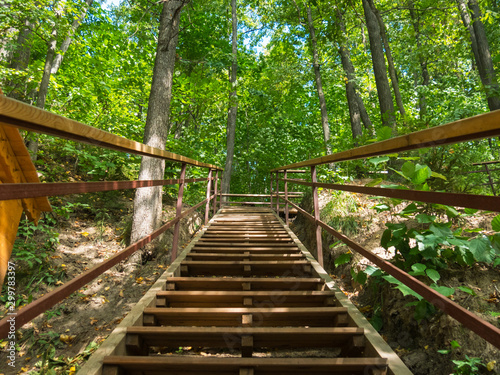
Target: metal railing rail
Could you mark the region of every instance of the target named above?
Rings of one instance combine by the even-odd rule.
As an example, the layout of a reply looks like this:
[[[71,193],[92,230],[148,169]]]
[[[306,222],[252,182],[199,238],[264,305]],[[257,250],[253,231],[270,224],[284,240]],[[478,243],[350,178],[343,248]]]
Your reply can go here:
[[[433,147],[446,144],[456,143],[500,135],[500,110],[485,114],[368,145],[326,156],[283,166],[271,170],[271,195],[279,195],[279,181],[284,183],[285,220],[288,224],[287,208],[289,204],[296,209],[315,225],[318,262],[323,266],[323,250],[321,232],[323,230],[332,235],[410,288],[434,305],[495,346],[500,349],[500,329],[485,321],[394,265],[361,246],[320,220],[319,211],[318,188],[323,188],[354,192],[369,195],[389,197],[413,201],[441,204],[492,211],[500,211],[500,198],[490,196],[397,189],[323,183],[317,182],[316,169],[317,165],[358,159],[427,147]],[[313,215],[307,212],[288,198],[288,183],[311,186],[313,199]],[[311,167],[311,182],[300,179],[290,179],[287,175],[294,168],[306,167]],[[279,173],[284,173],[281,179]]]
[[[159,158],[180,163],[181,173],[178,179],[158,180],[112,181],[57,183],[8,183],[0,184],[0,201],[17,199],[97,192],[171,185],[179,184],[179,188],[176,209],[176,216],[158,229],[108,259],[15,312],[9,312],[16,316],[15,325],[11,325],[8,315],[0,321],[0,339],[6,338],[12,329],[16,330],[100,275],[148,244],[168,229],[174,226],[174,237],[172,245],[171,260],[176,260],[181,219],[189,215],[205,204],[205,224],[208,223],[211,202],[214,215],[217,209],[218,182],[220,167],[192,159],[166,151],[148,146],[89,126],[0,95],[0,125],[19,128],[27,130],[56,136],[101,147],[144,156]],[[183,193],[185,184],[207,181],[206,198],[194,206],[182,212]],[[208,176],[204,178],[186,178],[187,165],[208,169]]]

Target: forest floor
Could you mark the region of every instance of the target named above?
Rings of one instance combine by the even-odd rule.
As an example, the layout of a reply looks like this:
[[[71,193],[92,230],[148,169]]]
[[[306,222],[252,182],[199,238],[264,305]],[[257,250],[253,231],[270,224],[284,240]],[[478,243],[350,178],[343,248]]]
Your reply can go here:
[[[429,318],[418,321],[414,318],[415,308],[407,305],[417,300],[411,296],[405,296],[390,283],[373,282],[371,276],[363,286],[353,280],[350,270],[353,268],[358,271],[372,264],[359,254],[352,254],[352,260],[347,264],[335,266],[334,261],[336,257],[349,251],[348,247],[337,243],[336,239],[328,234],[323,240],[323,249],[329,249],[325,255],[325,268],[340,288],[377,329],[415,375],[458,374],[500,374],[500,351],[450,317],[440,312],[433,313]],[[350,213],[344,212],[346,221],[334,217],[338,226],[345,228],[344,234],[351,237],[354,241],[385,259],[391,259],[394,253],[383,248],[380,243],[383,232],[387,229],[385,223],[405,222],[409,228],[419,225],[414,219],[401,217],[387,212],[378,213],[373,207],[379,202],[361,194],[343,192],[339,197],[325,190],[320,193],[320,206],[322,213],[331,209],[326,206],[334,199],[337,205],[351,206]],[[453,267],[441,272],[441,279],[438,284],[456,289],[456,293],[451,297],[454,301],[496,326],[500,328],[500,274],[499,267],[494,268],[485,264],[476,264],[472,267]],[[312,252],[316,247],[313,228],[308,220],[298,216],[290,227]],[[491,233],[491,219],[496,215],[487,213],[479,213],[473,216],[462,218],[453,225],[457,227],[470,228],[481,228],[484,233]],[[479,370],[469,371],[468,364],[459,369],[460,361],[476,365]],[[474,296],[457,289],[461,285],[474,290]],[[310,201],[303,200],[302,207],[310,212]],[[399,212],[406,204],[394,208],[393,212]],[[364,185],[367,181],[358,180],[353,184]],[[449,354],[442,354],[437,351],[448,350]]]
[[[74,374],[85,361],[99,346],[168,267],[169,263],[168,249],[172,238],[172,232],[168,230],[161,241],[165,250],[157,256],[144,259],[142,267],[136,267],[132,272],[125,270],[123,262],[109,270],[46,312],[25,325],[18,331],[17,342],[17,354],[14,368],[7,365],[7,351],[0,352],[0,375],[21,374]],[[29,270],[18,269],[17,292],[25,304],[30,294],[34,300],[124,249],[124,236],[127,231],[125,226],[130,225],[133,201],[129,195],[116,194],[110,195],[100,194],[105,206],[112,202],[115,209],[106,211],[105,221],[83,209],[75,209],[68,219],[58,224],[59,242],[45,266],[46,274],[57,275],[58,281],[48,286],[41,274],[28,288],[26,285],[30,279],[24,272]],[[200,225],[201,217],[196,213],[182,221],[180,239],[181,248],[188,244]],[[175,214],[175,207],[172,202],[167,202],[164,212],[164,221],[171,219]],[[0,316],[5,313],[4,306],[0,306]],[[5,348],[7,341],[2,341],[0,347]],[[45,240],[35,236],[34,241]]]

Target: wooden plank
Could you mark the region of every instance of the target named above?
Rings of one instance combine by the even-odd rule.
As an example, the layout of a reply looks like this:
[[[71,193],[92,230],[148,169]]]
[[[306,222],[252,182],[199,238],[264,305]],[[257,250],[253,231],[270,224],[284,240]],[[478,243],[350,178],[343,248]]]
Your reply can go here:
[[[298,374],[338,374],[363,375],[370,374],[370,369],[387,366],[387,360],[382,358],[232,358],[182,357],[134,357],[110,356],[104,358],[103,364],[117,366],[130,371],[139,371],[149,375],[151,371],[174,374],[198,373],[196,374],[211,372],[215,374],[233,374],[241,368],[254,368],[257,375],[272,375],[277,373]]]
[[[297,327],[176,327],[129,327],[126,332],[132,345],[144,341],[147,346],[167,346],[171,347],[190,346],[226,347],[230,349],[241,349],[241,339],[246,336],[252,336],[254,348],[332,348],[347,345],[351,354],[353,350],[352,342],[360,343],[365,341],[352,339],[357,336],[363,337],[364,329],[355,327],[311,327],[305,328]],[[144,351],[144,346],[137,348]]]
[[[271,172],[279,171],[287,169],[317,165],[364,158],[374,156],[387,154],[426,147],[433,147],[446,144],[451,144],[468,140],[492,137],[500,135],[500,110],[496,110],[469,118],[442,125],[386,140],[368,145],[329,155],[272,169]]]
[[[276,290],[272,291],[170,291],[158,292],[156,307],[258,307],[269,306],[276,307],[335,306],[335,300],[334,302],[335,293],[330,291],[289,291]]]
[[[290,254],[286,253],[272,254],[257,254],[251,253],[247,254],[223,253],[201,253],[191,252],[189,255],[189,260],[202,261],[241,261],[245,259],[252,261],[275,261],[287,259],[292,260],[296,260],[303,259],[303,255],[299,253],[294,253]]]
[[[321,278],[300,278],[290,277],[272,278],[262,277],[264,278],[254,277],[249,278],[235,277],[228,278],[222,277],[198,277],[194,278],[188,277],[172,277],[168,279],[168,285],[174,285],[176,290],[218,290],[222,291],[229,290],[241,290],[245,284],[250,284],[253,291],[272,290],[316,290],[324,284]]]
[[[301,326],[318,327],[334,327],[336,322],[334,317],[347,314],[347,309],[336,307],[298,307],[294,308],[290,307],[244,308],[173,308],[146,308],[144,311],[144,316],[153,316],[158,320],[158,324],[164,325],[187,326],[194,326],[198,327],[209,326],[240,327],[244,315],[252,315],[252,324],[259,327]]]
[[[114,149],[134,154],[143,155],[181,162],[196,166],[222,170],[217,166],[201,162],[166,151],[151,147],[101,130],[78,122],[49,112],[33,106],[0,95],[0,125],[12,127],[16,127],[41,133],[49,134],[106,148]]]

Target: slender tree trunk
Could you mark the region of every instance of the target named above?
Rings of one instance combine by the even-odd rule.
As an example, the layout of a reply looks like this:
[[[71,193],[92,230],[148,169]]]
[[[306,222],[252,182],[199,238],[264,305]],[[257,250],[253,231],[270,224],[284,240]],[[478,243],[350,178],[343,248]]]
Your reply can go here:
[[[160,20],[158,42],[153,73],[153,77],[148,107],[144,136],[144,144],[164,150],[170,126],[169,120],[172,86],[181,11],[188,2],[180,0],[171,0],[163,4]],[[161,224],[162,204],[162,187],[149,187],[136,190],[131,236],[131,244],[153,232]],[[147,180],[164,179],[165,161],[161,159],[143,156],[139,174],[139,180]],[[141,259],[140,254],[136,253],[127,263],[132,266]]]
[[[306,7],[310,39],[311,43],[313,59],[313,67],[315,75],[315,80],[320,106],[321,116],[321,120],[323,131],[324,141],[327,155],[332,154],[330,143],[330,131],[329,124],[327,107],[324,93],[323,88],[322,78],[320,69],[319,56],[318,52],[316,34],[313,20],[310,6]]]
[[[80,16],[75,19],[74,20],[70,28],[68,35],[62,43],[60,48],[54,59],[52,66],[51,74],[56,74],[58,71],[62,62],[64,55],[67,51],[72,41],[72,39],[76,31],[85,17],[88,10],[92,4],[94,0],[85,0],[85,5],[82,9]]]
[[[420,30],[420,20],[415,11],[413,1],[409,1],[409,9],[410,15],[415,33],[416,42],[417,46],[417,50],[418,58],[421,70],[422,79],[421,84],[423,86],[428,86],[430,82],[430,76],[428,71],[426,58],[422,55],[422,46]],[[419,116],[421,121],[426,121],[427,111],[427,102],[425,94],[419,92]]]
[[[377,19],[370,6],[368,0],[362,0],[369,37],[372,60],[381,114],[382,124],[392,128],[394,133],[396,131],[396,127],[394,113],[394,107],[386,70],[384,54],[381,38],[380,28]]]
[[[31,53],[31,46],[30,41],[32,32],[31,27],[31,23],[27,18],[24,23],[24,27],[20,30],[17,37],[15,50],[13,51],[11,60],[10,61],[10,68],[19,71],[25,70],[29,64]],[[11,88],[9,95],[11,97],[20,100],[26,96],[26,87],[25,82],[22,83],[18,82],[14,79],[8,84]]]
[[[353,140],[362,135],[361,121],[370,132],[372,132],[372,125],[363,102],[357,92],[357,88],[355,70],[351,58],[349,49],[346,45],[344,36],[347,35],[342,13],[337,8],[336,13],[337,23],[339,27],[340,33],[337,39],[341,61],[346,78],[345,79],[346,94],[349,110]]]
[[[62,62],[64,54],[68,49],[76,30],[85,16],[88,8],[92,3],[93,0],[86,0],[86,7],[83,8],[82,12],[78,18],[74,20],[67,36],[61,46],[59,53],[58,54],[57,49],[58,25],[54,25],[48,45],[48,47],[44,69],[38,93],[36,106],[43,109],[45,108],[46,99],[50,82],[51,75],[57,73]],[[27,146],[29,150],[33,161],[35,161],[37,157],[38,147],[38,139],[35,135],[35,138],[29,140]],[[62,9],[59,5],[55,17],[60,18],[62,14]]]
[[[500,88],[494,68],[490,51],[489,44],[484,26],[481,20],[481,12],[477,0],[469,0],[468,4],[472,14],[472,28],[473,28],[476,41],[478,57],[481,62],[482,71],[481,78],[483,84],[486,92],[489,108],[491,111],[500,109]]]
[[[232,61],[230,82],[231,82],[231,90],[229,101],[228,119],[227,123],[226,138],[226,147],[227,151],[226,155],[225,168],[223,174],[221,185],[221,190],[223,194],[228,194],[230,191],[230,186],[234,154],[235,136],[238,103],[237,92],[237,68],[238,70],[237,54],[238,50],[237,45],[237,28],[238,24],[237,15],[237,7],[236,0],[231,0],[232,16]],[[226,197],[222,197],[223,201],[227,201]]]
[[[395,67],[389,42],[387,35],[387,31],[381,15],[374,3],[373,0],[368,0],[373,12],[377,18],[379,24],[380,32],[384,46],[388,65],[388,69],[391,82],[399,112],[404,117],[406,115],[402,99]]]

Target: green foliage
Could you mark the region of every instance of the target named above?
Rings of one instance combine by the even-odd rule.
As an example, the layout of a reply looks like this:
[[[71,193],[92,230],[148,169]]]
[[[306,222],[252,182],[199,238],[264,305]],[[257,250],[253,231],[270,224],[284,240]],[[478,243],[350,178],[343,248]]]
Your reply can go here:
[[[355,214],[359,211],[359,207],[354,195],[343,192],[333,192],[335,198],[326,204],[321,211],[321,220],[325,222],[337,230],[341,231],[344,235],[349,236],[356,235],[363,224],[363,221]]]

